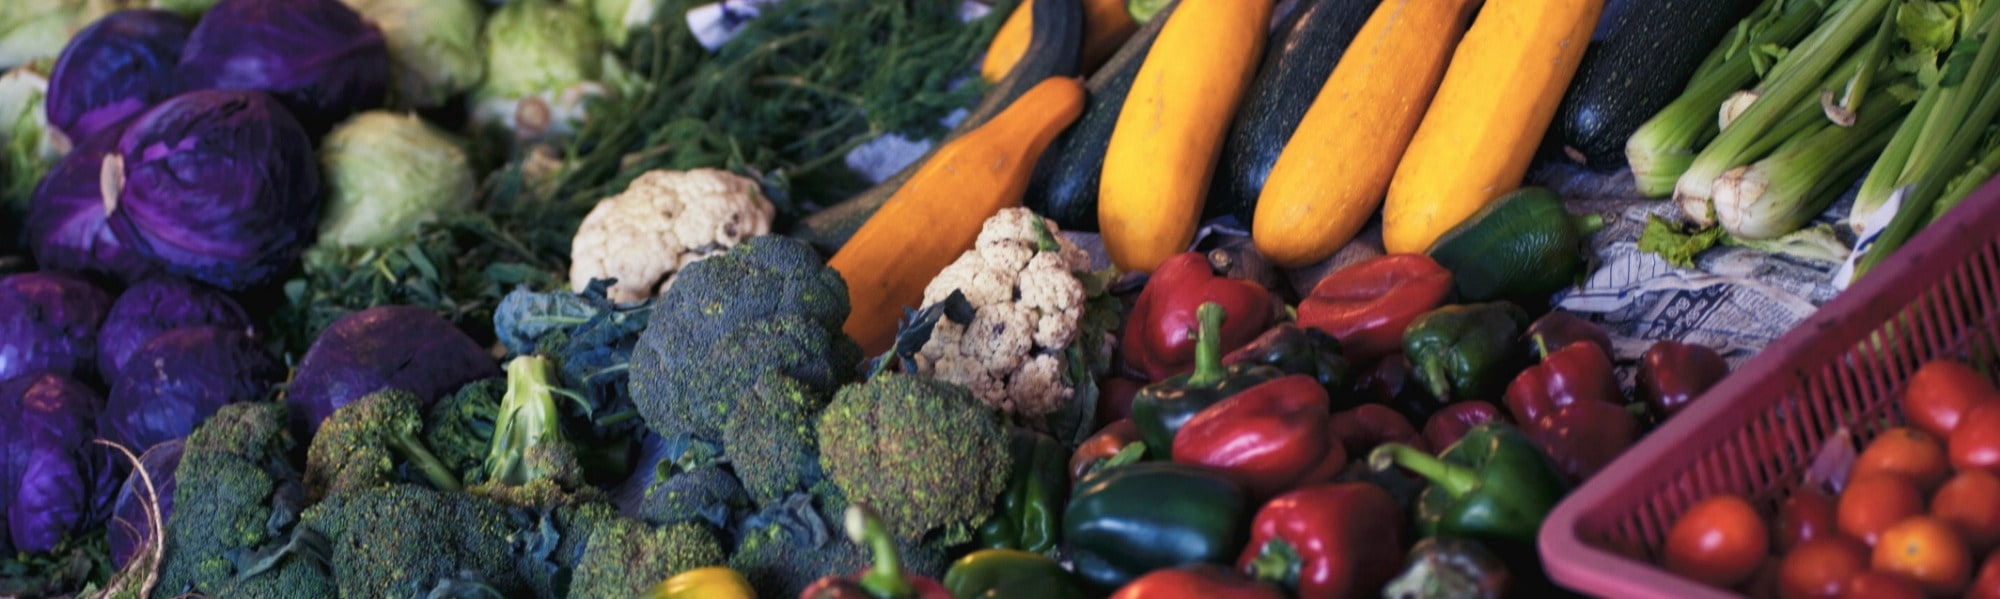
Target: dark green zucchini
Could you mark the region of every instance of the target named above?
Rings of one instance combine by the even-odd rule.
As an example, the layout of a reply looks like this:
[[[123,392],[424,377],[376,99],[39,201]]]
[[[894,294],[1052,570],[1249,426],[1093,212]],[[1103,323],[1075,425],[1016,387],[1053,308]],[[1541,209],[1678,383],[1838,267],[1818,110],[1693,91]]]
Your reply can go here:
[[[1756,4],[1756,0],[1612,0],[1560,106],[1548,139],[1569,159],[1601,171],[1613,171],[1626,166],[1625,146],[1633,132],[1679,96],[1708,55]]]
[[[1154,41],[1167,20],[1164,16],[1175,8],[1177,2],[1169,5],[1132,35],[1120,49],[1086,81],[1087,103],[1079,120],[1054,140],[1038,161],[1024,197],[1024,204],[1037,213],[1054,220],[1064,230],[1097,231],[1097,198],[1104,158],[1112,132],[1135,77]]]
[[[967,117],[937,142],[933,149],[987,122],[1032,87],[1050,77],[1076,77],[1080,68],[1084,30],[1082,0],[1022,0],[1033,2],[1030,44],[1020,61],[968,112]],[[791,235],[807,242],[825,255],[831,256],[889,199],[895,194],[932,154],[928,152],[893,175],[860,194],[804,218],[792,230]],[[996,11],[996,18],[1004,18],[1005,12]]]
[[[1275,162],[1345,51],[1381,0],[1302,0],[1266,43],[1265,57],[1239,107],[1221,152],[1204,211],[1205,219],[1233,213],[1244,227],[1249,226],[1256,202]]]

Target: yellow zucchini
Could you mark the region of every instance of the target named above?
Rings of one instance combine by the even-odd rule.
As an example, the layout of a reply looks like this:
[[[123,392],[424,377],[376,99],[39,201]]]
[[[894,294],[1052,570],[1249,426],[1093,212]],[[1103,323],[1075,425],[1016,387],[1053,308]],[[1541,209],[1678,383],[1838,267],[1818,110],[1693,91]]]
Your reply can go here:
[[[1496,198],[1518,188],[1574,74],[1603,8],[1603,0],[1488,0],[1459,45],[1437,93],[1393,177],[1384,206],[1384,244],[1389,253],[1418,253],[1427,250],[1439,237]]]
[[[1138,27],[1125,9],[1125,0],[1079,0],[1083,3],[1084,35],[1080,66],[1084,74],[1089,74],[1112,55]],[[998,83],[1022,59],[1031,43],[1032,33],[1032,0],[1021,0],[998,29],[990,43],[980,69],[982,78],[990,83]]]
[[[1115,264],[1123,270],[1149,272],[1167,258],[1185,251],[1196,231],[1221,143],[1242,95],[1258,64],[1273,7],[1271,0],[1182,0],[1169,18],[1142,65],[1117,119],[1106,151],[1099,191],[1099,223],[1106,249]]]
[[[1280,265],[1292,267],[1322,262],[1349,242],[1377,210],[1399,162],[1442,79],[1452,53],[1480,0],[1384,0],[1373,12],[1340,59],[1276,161],[1257,201],[1252,234],[1258,251]]]

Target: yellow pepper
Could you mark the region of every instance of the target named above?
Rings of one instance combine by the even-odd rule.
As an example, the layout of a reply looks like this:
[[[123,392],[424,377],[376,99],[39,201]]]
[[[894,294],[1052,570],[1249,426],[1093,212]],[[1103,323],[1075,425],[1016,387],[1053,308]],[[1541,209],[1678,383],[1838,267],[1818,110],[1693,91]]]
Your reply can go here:
[[[671,577],[649,591],[644,599],[756,599],[757,594],[742,574],[728,567],[715,566],[686,571]]]

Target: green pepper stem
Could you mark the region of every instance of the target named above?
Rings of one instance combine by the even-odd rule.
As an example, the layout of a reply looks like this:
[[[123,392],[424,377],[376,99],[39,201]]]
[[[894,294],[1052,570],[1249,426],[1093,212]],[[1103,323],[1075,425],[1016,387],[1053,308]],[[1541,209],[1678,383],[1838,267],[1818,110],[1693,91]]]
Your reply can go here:
[[[1297,588],[1302,559],[1295,548],[1284,539],[1275,537],[1270,539],[1260,548],[1259,553],[1246,567],[1249,572],[1256,581],[1289,589]]]
[[[1460,497],[1471,492],[1479,486],[1478,473],[1475,469],[1445,461],[1410,446],[1398,443],[1390,443],[1379,446],[1369,454],[1368,462],[1371,468],[1378,471],[1386,470],[1392,466],[1399,466],[1421,476],[1453,497]]]
[[[1217,302],[1204,302],[1197,310],[1198,325],[1195,352],[1195,368],[1187,380],[1187,387],[1204,388],[1216,386],[1226,379],[1227,372],[1221,362],[1222,355],[1221,346],[1221,327],[1226,317],[1226,310]]]
[[[1538,333],[1531,337],[1536,353],[1540,356],[1543,361],[1548,361],[1550,354],[1545,337]]]
[[[1421,366],[1423,376],[1421,381],[1429,392],[1436,398],[1442,401],[1448,400],[1450,392],[1449,377],[1445,372],[1444,365],[1440,359],[1424,360]]]
[[[1602,215],[1594,213],[1579,215],[1572,216],[1572,221],[1573,225],[1579,234],[1586,236],[1594,233],[1602,229],[1607,225],[1607,221]]]
[[[915,589],[905,577],[893,536],[877,516],[863,506],[853,505],[845,513],[844,528],[851,539],[868,547],[873,557],[873,567],[858,579],[858,584],[878,599],[902,599],[915,596]]]

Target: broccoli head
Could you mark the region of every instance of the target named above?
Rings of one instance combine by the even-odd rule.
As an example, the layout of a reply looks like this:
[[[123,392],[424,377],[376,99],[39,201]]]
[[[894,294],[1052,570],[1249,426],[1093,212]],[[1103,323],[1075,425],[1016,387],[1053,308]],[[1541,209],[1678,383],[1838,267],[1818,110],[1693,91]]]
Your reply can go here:
[[[740,539],[728,565],[742,573],[762,597],[772,599],[792,599],[820,578],[833,575],[846,576],[866,570],[875,564],[868,548],[850,542],[841,534],[839,517],[847,504],[838,497],[799,493],[751,518],[744,523]],[[899,540],[896,545],[906,573],[936,578],[941,576],[949,562],[948,553],[935,544],[917,544]]]
[[[346,489],[363,489],[398,482],[397,465],[406,464],[434,487],[444,490],[459,490],[460,477],[432,454],[422,441],[422,401],[415,394],[399,390],[383,390],[362,397],[339,408],[323,421],[308,448],[305,476],[309,502]]]
[[[745,488],[759,506],[767,506],[795,492],[805,490],[824,479],[818,456],[815,419],[825,404],[822,395],[795,379],[772,372],[758,380],[750,392],[739,399],[724,431],[725,450]]]
[[[552,545],[538,542],[543,521],[530,511],[472,494],[434,491],[417,485],[395,484],[332,495],[306,512],[305,525],[329,539],[333,575],[342,597],[423,597],[440,590],[485,587],[495,596],[545,595],[551,584],[547,569],[531,567],[538,561],[535,549]]]
[[[287,409],[284,403],[255,402],[225,405],[192,432],[185,443],[183,458],[176,471],[175,508],[167,523],[166,543],[158,588],[168,596],[185,592],[214,594],[228,588],[260,588],[256,579],[274,576],[281,580],[312,579],[324,555],[319,538],[295,525],[306,504],[304,486],[289,456],[293,445],[287,429]]]
[[[682,522],[699,521],[724,527],[733,521],[738,513],[749,511],[752,501],[739,479],[721,466],[709,465],[689,471],[677,473],[662,473],[661,477],[646,489],[643,497],[634,507],[630,515],[651,524],[662,525]],[[660,467],[671,468],[671,462],[662,461]]]
[[[495,418],[506,387],[505,378],[490,378],[467,384],[451,395],[439,399],[429,408],[422,440],[445,466],[458,474],[460,480],[469,483],[476,481],[491,445]]]
[[[698,523],[686,522],[658,527],[619,516],[607,505],[593,504],[571,509],[570,517],[559,519],[570,524],[558,549],[557,563],[569,570],[568,598],[612,598],[637,597],[666,578],[686,570],[724,563],[724,550],[706,527]]]
[[[952,544],[969,540],[975,528],[989,515],[993,499],[1004,489],[1010,466],[1006,432],[999,415],[974,399],[965,387],[929,378],[886,372],[864,383],[843,387],[821,417],[817,430],[823,468],[847,498],[874,508],[899,536],[912,541],[941,530],[944,542]]]
[[[765,372],[782,372],[825,391],[846,380],[861,356],[858,347],[840,333],[849,309],[845,285],[837,272],[823,265],[817,255],[805,244],[780,237],[761,237],[688,267],[656,303],[655,310],[631,357],[629,385],[635,408],[654,432],[666,438],[685,433],[708,442],[719,442],[731,406]]]

